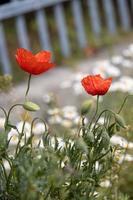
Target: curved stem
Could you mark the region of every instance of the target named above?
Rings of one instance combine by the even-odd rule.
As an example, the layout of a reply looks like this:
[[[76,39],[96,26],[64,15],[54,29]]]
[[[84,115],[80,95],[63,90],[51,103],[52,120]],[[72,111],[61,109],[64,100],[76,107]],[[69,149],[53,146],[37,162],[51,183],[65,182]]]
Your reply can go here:
[[[42,119],[38,117],[34,118],[31,124],[31,136],[32,134],[33,126],[36,120],[38,120],[42,121],[45,127],[46,132],[47,131],[47,127],[46,122]]]
[[[2,159],[0,163],[0,164],[3,170],[4,175],[7,182],[8,179],[5,167],[2,161]]]
[[[95,126],[94,124],[93,130],[94,130],[98,121],[103,114],[108,111],[109,112],[111,112],[114,116],[115,114],[112,110],[106,109],[102,111],[98,117],[95,122]]]
[[[27,89],[25,95],[25,99],[27,97],[30,87],[31,76],[33,75],[29,74],[28,82]]]
[[[133,95],[127,95],[124,100],[118,112],[118,114],[121,112],[128,98],[128,97],[133,96]]]
[[[17,104],[13,105],[9,110],[6,118],[6,124],[5,127],[8,123],[10,114],[13,108],[17,106],[23,106],[23,104]]]
[[[0,106],[0,108],[3,112],[6,118],[7,118],[7,114],[5,109],[4,108]]]

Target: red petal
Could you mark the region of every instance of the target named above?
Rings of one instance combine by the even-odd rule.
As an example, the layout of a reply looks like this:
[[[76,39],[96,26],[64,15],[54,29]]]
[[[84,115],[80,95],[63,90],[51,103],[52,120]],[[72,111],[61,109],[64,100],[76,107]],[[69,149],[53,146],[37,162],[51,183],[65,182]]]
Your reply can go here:
[[[104,79],[98,74],[98,75],[93,76],[91,75],[86,77],[81,80],[81,82],[87,93],[93,95],[93,96],[96,95],[104,95],[108,90],[112,82],[112,78]]]
[[[36,67],[32,70],[32,74],[37,75],[47,71],[48,70],[54,67],[55,65],[53,63],[49,63],[45,62],[46,63],[37,63]]]
[[[42,51],[38,53],[35,55],[35,57],[38,63],[39,62],[50,62],[51,56],[51,52],[47,51]]]
[[[17,48],[16,56],[16,60],[20,66],[23,70],[29,73],[31,73],[33,68],[35,67],[36,63],[36,61],[34,55],[29,51],[23,48],[19,48],[18,50]]]

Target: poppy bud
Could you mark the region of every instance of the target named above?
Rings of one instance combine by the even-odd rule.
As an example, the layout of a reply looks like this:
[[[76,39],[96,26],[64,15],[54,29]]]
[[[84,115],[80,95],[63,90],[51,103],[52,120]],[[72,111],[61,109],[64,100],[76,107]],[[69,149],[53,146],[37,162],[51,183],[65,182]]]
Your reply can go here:
[[[86,115],[90,110],[91,106],[92,106],[93,102],[92,100],[87,100],[85,101],[84,101],[81,107],[81,113],[82,115]]]
[[[94,143],[94,136],[93,132],[89,132],[87,135],[87,138],[88,142],[93,143]]]
[[[123,128],[126,128],[126,125],[124,120],[119,114],[115,114],[115,117],[116,123],[119,123],[117,124]]]
[[[112,123],[108,128],[108,132],[110,137],[115,134],[116,127],[116,123]]]
[[[83,139],[84,138],[78,138],[77,140],[76,138],[76,143],[80,150],[81,149],[83,152],[88,153],[88,149],[87,145]]]
[[[34,111],[32,112],[40,110],[40,107],[36,104],[32,102],[28,101],[24,103],[23,106],[24,109],[30,111]]]
[[[104,149],[108,149],[110,142],[110,138],[107,132],[103,132],[102,135],[102,139],[100,143],[100,146],[104,148]]]

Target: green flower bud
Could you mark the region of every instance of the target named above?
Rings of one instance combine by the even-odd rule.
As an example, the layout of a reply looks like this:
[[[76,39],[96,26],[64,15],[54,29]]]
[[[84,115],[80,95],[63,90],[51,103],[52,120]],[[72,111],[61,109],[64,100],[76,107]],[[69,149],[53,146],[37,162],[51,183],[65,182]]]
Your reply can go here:
[[[36,104],[32,102],[28,101],[24,103],[23,106],[24,109],[30,111],[34,111],[32,112],[40,110],[40,107]]]
[[[94,143],[94,136],[93,132],[88,132],[87,134],[87,138],[88,142],[93,143]]]
[[[124,120],[119,114],[115,114],[115,119],[117,124],[123,128],[126,128],[126,125]]]
[[[110,137],[115,134],[116,127],[116,123],[112,123],[108,128],[108,132]]]
[[[104,148],[104,149],[108,149],[110,142],[110,138],[107,132],[103,132],[101,136],[102,136],[102,139],[100,143],[100,146]]]
[[[86,102],[85,100],[81,106],[81,113],[82,115],[86,115],[90,110],[91,106],[92,106],[93,102],[92,100],[86,100]]]
[[[84,138],[79,137],[81,138],[76,139],[76,143],[80,150],[81,149],[83,152],[88,153],[88,149],[87,145],[83,139]]]

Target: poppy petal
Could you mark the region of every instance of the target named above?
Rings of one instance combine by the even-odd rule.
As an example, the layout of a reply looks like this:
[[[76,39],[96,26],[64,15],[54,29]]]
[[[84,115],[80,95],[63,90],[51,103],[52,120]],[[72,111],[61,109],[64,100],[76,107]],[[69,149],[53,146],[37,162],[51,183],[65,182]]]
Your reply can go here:
[[[51,58],[51,52],[47,51],[42,51],[38,53],[35,55],[35,57],[38,63],[39,62],[49,62]]]
[[[90,75],[86,77],[84,77],[81,81],[82,84],[87,93],[93,95],[93,96],[96,95],[105,95],[103,94],[107,93],[108,90],[112,82],[112,78],[104,79],[100,76],[100,74],[96,75]]]

